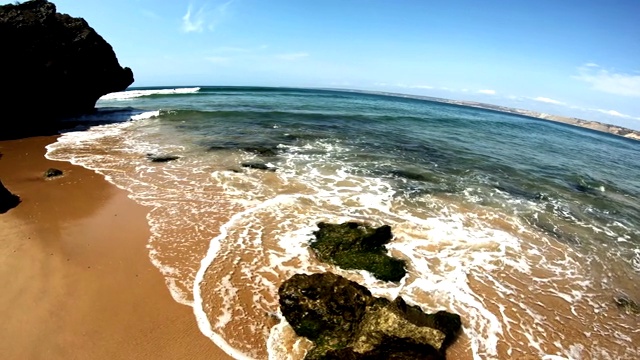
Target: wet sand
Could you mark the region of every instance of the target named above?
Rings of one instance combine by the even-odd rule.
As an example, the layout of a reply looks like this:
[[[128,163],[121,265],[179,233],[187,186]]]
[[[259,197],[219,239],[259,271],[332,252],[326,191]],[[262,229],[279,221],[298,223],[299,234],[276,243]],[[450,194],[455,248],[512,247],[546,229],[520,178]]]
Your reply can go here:
[[[105,181],[102,176],[65,162],[50,161],[44,158],[44,146],[55,141],[55,137],[34,137],[25,139],[0,142],[0,179],[12,192],[21,196],[22,203],[5,214],[0,214],[0,254],[0,306],[2,316],[0,330],[0,354],[6,359],[231,359],[199,331],[191,308],[177,303],[172,298],[159,271],[151,264],[146,246],[150,234],[145,217],[148,210],[127,198],[126,193]],[[52,166],[65,172],[63,177],[46,180],[41,175]]]

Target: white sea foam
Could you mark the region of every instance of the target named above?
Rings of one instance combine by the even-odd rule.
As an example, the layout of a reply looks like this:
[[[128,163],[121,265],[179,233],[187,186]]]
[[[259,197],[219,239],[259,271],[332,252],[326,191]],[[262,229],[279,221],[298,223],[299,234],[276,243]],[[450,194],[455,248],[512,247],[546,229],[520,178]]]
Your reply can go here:
[[[189,88],[178,88],[164,89],[142,90],[131,90],[107,94],[101,97],[99,100],[127,100],[136,98],[141,97],[153,95],[162,95],[185,94],[189,94],[198,92],[202,88],[196,87]]]
[[[129,118],[132,120],[142,120],[151,118],[156,117],[160,115],[160,111],[158,110],[156,111],[150,111],[144,112],[140,114],[134,115]]]

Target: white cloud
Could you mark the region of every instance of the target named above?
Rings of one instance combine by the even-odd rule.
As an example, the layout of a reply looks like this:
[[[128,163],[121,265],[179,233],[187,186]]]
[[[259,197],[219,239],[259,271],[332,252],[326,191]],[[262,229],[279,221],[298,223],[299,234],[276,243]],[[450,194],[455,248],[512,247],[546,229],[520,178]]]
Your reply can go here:
[[[186,33],[195,32],[202,32],[204,24],[204,18],[203,16],[204,8],[200,8],[200,10],[194,15],[194,19],[192,19],[192,5],[189,5],[186,14],[182,18],[183,22],[182,23],[182,31]]]
[[[614,110],[594,109],[588,109],[590,110],[599,112],[608,115],[616,117],[624,118],[629,119],[640,120],[640,118],[638,118],[625,114],[623,114],[619,112]]]
[[[599,67],[599,65],[595,63],[587,63],[583,66],[588,67]]]
[[[479,90],[476,92],[483,94],[491,95],[495,95],[497,91],[488,89],[482,89],[484,90]]]
[[[213,31],[218,24],[226,17],[228,8],[235,0],[229,0],[210,9],[206,4],[199,7],[197,11],[194,12],[193,5],[189,5],[186,13],[182,18],[182,23],[181,30],[186,33],[196,32],[201,33],[206,27],[209,31]]]
[[[308,53],[304,52],[299,52],[295,53],[291,53],[279,54],[275,56],[280,59],[289,61],[293,61],[305,58],[310,56]]]
[[[565,103],[560,101],[544,97],[535,97],[537,98],[532,98],[532,100],[540,102],[548,103],[558,105],[566,105]]]
[[[409,88],[422,89],[432,89],[435,87],[428,85],[410,85]]]
[[[635,75],[623,73],[618,73],[607,70],[590,63],[591,64],[586,64],[578,69],[579,75],[573,77],[591,85],[591,88],[595,90],[612,94],[634,97],[640,97],[640,75]]]

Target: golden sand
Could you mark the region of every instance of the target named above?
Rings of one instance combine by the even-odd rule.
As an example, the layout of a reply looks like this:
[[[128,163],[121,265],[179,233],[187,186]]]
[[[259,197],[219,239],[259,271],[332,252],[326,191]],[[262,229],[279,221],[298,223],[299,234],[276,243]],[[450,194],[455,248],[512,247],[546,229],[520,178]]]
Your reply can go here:
[[[93,172],[67,163],[50,161],[44,158],[44,146],[55,141],[55,137],[35,137],[25,139],[0,142],[0,178],[7,188],[21,197],[22,203],[5,214],[0,214],[0,306],[2,316],[0,330],[0,354],[6,359],[231,359],[198,331],[191,308],[177,303],[172,299],[160,273],[150,262],[145,245],[150,235],[145,217],[148,210],[128,199],[125,192],[118,189]],[[64,176],[48,180],[41,176],[50,166],[63,170]]]

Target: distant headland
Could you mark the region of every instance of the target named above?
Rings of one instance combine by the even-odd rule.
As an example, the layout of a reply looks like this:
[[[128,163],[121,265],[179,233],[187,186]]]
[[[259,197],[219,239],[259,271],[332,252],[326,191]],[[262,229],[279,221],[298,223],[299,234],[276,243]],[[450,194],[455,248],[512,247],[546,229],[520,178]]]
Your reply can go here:
[[[566,117],[527,110],[519,109],[484,103],[469,101],[455,100],[433,97],[407,94],[375,91],[360,90],[330,89],[334,90],[399,97],[423,100],[465,106],[490,110],[529,117],[548,121],[557,122],[607,133],[635,140],[640,141],[640,131],[630,129],[615,125],[575,118]]]

